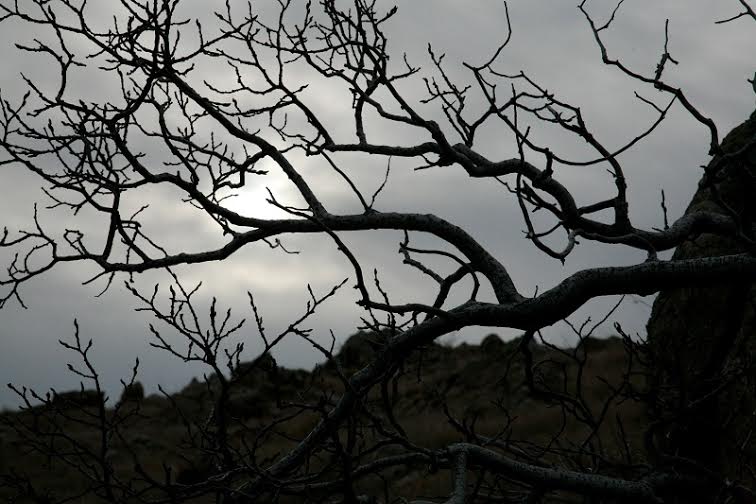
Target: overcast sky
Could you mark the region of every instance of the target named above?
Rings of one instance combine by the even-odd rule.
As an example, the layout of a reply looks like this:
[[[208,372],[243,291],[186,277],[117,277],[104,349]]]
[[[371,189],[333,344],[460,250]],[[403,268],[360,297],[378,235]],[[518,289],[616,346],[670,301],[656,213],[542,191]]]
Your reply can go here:
[[[28,311],[13,303],[0,312],[0,380],[44,390],[52,386],[60,390],[76,387],[79,380],[65,370],[70,357],[55,342],[72,338],[74,317],[79,321],[82,337],[94,339],[94,360],[111,394],[118,396],[118,379],[127,375],[137,355],[141,361],[141,380],[151,392],[160,384],[173,391],[207,369],[187,365],[149,346],[148,316],[133,310],[140,304],[117,282],[103,297],[95,298],[99,287],[80,285],[97,270],[86,264],[61,265],[22,288]],[[739,12],[737,0],[678,0],[674,1],[630,0],[624,3],[612,28],[604,34],[610,52],[638,71],[652,74],[664,42],[664,20],[669,18],[670,50],[680,65],[668,68],[667,81],[682,88],[703,113],[713,118],[722,135],[749,116],[756,103],[756,96],[747,80],[755,72],[756,25],[743,19],[723,26],[713,22]],[[604,66],[585,19],[572,2],[529,0],[509,2],[514,37],[500,58],[497,68],[510,74],[523,70],[564,101],[580,106],[591,128],[605,145],[616,147],[641,132],[655,117],[632,96],[635,90],[662,103],[662,97]],[[623,247],[580,245],[564,266],[536,251],[522,235],[523,224],[516,203],[496,181],[470,180],[459,167],[413,172],[411,163],[397,162],[376,207],[380,210],[433,212],[465,228],[507,266],[523,295],[553,286],[569,274],[589,266],[634,264],[644,259],[643,254]],[[246,291],[253,292],[270,335],[281,331],[305,309],[308,283],[321,293],[353,272],[328,238],[286,237],[284,243],[301,254],[287,255],[261,244],[247,247],[224,262],[175,268],[188,285],[203,280],[202,301],[217,296],[222,305],[234,308],[237,317],[250,317]],[[399,3],[399,13],[387,27],[392,55],[406,53],[414,64],[428,67],[427,44],[446,54],[446,66],[459,84],[471,81],[461,62],[483,62],[506,33],[503,3],[497,1],[407,0]],[[621,157],[630,185],[630,213],[637,226],[662,226],[659,193],[664,188],[671,220],[682,215],[708,158],[707,131],[677,107],[660,129]],[[397,302],[428,301],[431,284],[402,263],[397,251],[401,233],[381,232],[344,235],[362,261],[365,272],[379,267],[382,284]],[[172,250],[200,250],[221,242],[216,229],[197,212],[187,211],[175,195],[153,191],[139,196],[152,204],[146,224]],[[15,50],[13,44],[47,36],[37,27],[6,20],[0,30],[3,64],[0,80],[3,98],[15,102],[26,90],[21,71],[44,87],[57,85],[58,76],[44,56],[34,57]],[[44,201],[38,180],[18,166],[0,166],[0,223],[12,232],[29,224],[35,201]],[[359,323],[355,291],[347,288],[325,305],[308,324],[319,341],[328,343],[330,329],[342,341]],[[333,212],[357,211],[356,201],[332,173],[312,160],[293,155],[295,164]],[[349,141],[349,99],[343,90],[314,82],[307,96],[309,103],[345,141]],[[260,216],[277,215],[264,204],[266,186],[285,203],[297,202],[286,180],[274,174],[245,191],[231,205],[239,211]],[[613,186],[605,167],[561,168],[559,175],[582,202],[596,200]],[[385,160],[342,158],[364,193],[371,194],[382,181]],[[281,366],[310,368],[321,356],[293,335],[274,352]],[[651,299],[628,299],[612,319],[630,331],[643,333]],[[113,76],[83,73],[72,84],[72,93],[107,100]],[[510,136],[499,129],[484,133],[480,149],[495,160],[516,156]],[[536,130],[540,142],[563,154],[578,157],[585,153],[582,142],[551,130]],[[52,229],[80,227],[96,234],[100,222],[85,215],[77,220],[59,212],[42,212],[42,221]],[[375,138],[406,143],[406,132],[378,122],[370,125]],[[591,302],[571,319],[577,322],[601,315],[616,300],[604,299]],[[509,337],[516,333],[488,328],[472,328],[445,340],[477,342],[490,331]],[[197,68],[191,81],[231,82],[218,68]],[[185,1],[183,17],[196,16],[212,25],[205,2]],[[240,335],[251,358],[260,344],[251,323]],[[553,341],[570,343],[569,327],[560,323],[546,332]],[[110,2],[98,2],[91,12],[92,19],[108,22]],[[612,4],[596,0],[588,6],[603,20]],[[17,399],[3,387],[0,391],[0,405],[15,405]],[[138,279],[146,287],[166,278],[150,274]],[[404,88],[409,96],[421,87],[419,81]]]

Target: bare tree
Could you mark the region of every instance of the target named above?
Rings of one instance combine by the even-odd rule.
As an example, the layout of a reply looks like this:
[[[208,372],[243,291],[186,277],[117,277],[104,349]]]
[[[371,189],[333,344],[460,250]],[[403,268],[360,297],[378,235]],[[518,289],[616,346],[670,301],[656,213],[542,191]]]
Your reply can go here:
[[[178,481],[169,469],[159,478],[142,466],[133,448],[135,474],[129,479],[115,472],[108,456],[112,444],[127,441],[123,429],[141,411],[124,400],[111,412],[98,400],[69,413],[66,402],[18,388],[30,415],[14,428],[37,451],[63,460],[87,477],[86,495],[109,502],[185,502],[203,498],[219,502],[298,501],[401,502],[402,495],[365,495],[360,490],[363,478],[385,478],[390,470],[420,465],[448,475],[451,489],[446,502],[488,501],[677,502],[753,502],[754,464],[746,455],[734,470],[681,455],[673,442],[659,445],[652,430],[646,447],[651,455],[633,455],[624,438],[617,453],[607,448],[606,426],[619,402],[636,399],[669,411],[667,381],[638,382],[636,374],[662,362],[653,347],[624,336],[630,360],[620,383],[608,385],[609,395],[597,406],[584,395],[587,348],[572,351],[536,344],[541,330],[569,316],[591,299],[611,295],[651,294],[671,288],[704,286],[756,277],[753,224],[726,204],[694,210],[659,230],[636,227],[629,216],[626,173],[618,156],[655,131],[673,107],[679,107],[708,131],[712,157],[702,184],[714,191],[722,177],[734,169],[752,170],[756,138],[752,133],[734,149],[723,148],[716,124],[683,91],[665,82],[664,71],[677,62],[665,43],[654,72],[642,73],[614,58],[603,41],[623,2],[603,21],[596,20],[585,0],[579,5],[605,64],[657,93],[654,99],[638,94],[639,104],[653,108],[657,120],[617,149],[605,146],[581,112],[526,74],[504,75],[496,66],[512,35],[508,12],[502,45],[466,66],[469,84],[453,83],[441,56],[428,47],[429,72],[407,60],[390,61],[384,26],[398,13],[373,1],[298,3],[281,0],[263,15],[256,3],[226,2],[210,30],[204,20],[183,20],[179,0],[120,0],[115,20],[104,29],[90,23],[87,3],[70,0],[1,1],[2,21],[26,23],[48,36],[23,50],[58,69],[58,88],[51,90],[27,79],[28,92],[18,104],[2,99],[2,166],[18,165],[38,175],[54,208],[98,214],[107,224],[97,233],[68,229],[60,236],[42,227],[5,233],[0,244],[15,254],[5,272],[1,305],[13,300],[23,304],[22,287],[61,263],[91,262],[99,271],[90,281],[108,289],[121,274],[142,308],[186,338],[187,349],[176,348],[154,327],[155,346],[183,359],[203,362],[212,370],[205,386],[214,400],[205,422],[185,421],[190,440],[208,464],[197,479]],[[349,372],[301,326],[346,280],[321,295],[312,291],[307,310],[279,335],[268,335],[249,295],[264,352],[246,368],[238,361],[243,347],[224,344],[243,324],[211,304],[206,322],[191,298],[197,290],[184,286],[172,267],[221,260],[260,241],[288,253],[281,236],[316,233],[329,237],[349,264],[366,327],[375,335],[375,357],[363,368]],[[442,447],[426,447],[414,440],[393,414],[397,381],[427,346],[446,334],[473,325],[523,330],[521,341],[500,365],[522,359],[529,395],[560,410],[565,422],[543,443],[515,438],[509,425],[496,435],[477,434],[474,420],[447,414],[461,438]],[[436,215],[389,211],[375,203],[383,187],[368,197],[356,182],[348,162],[356,156],[416,160],[420,169],[445,167],[502,184],[519,204],[529,240],[545,255],[564,261],[582,240],[643,250],[648,260],[634,266],[589,268],[566,277],[554,287],[531,297],[522,293],[510,275],[510,267],[464,229]],[[334,363],[341,392],[287,402],[284,416],[234,438],[229,428],[243,423],[232,413],[233,390],[247,375],[263,369],[276,374],[269,353],[288,334],[298,334]],[[205,250],[173,252],[150,228],[141,209],[130,213],[127,200],[150,186],[168,186],[217,225],[225,243]],[[398,231],[403,262],[439,285],[435,297],[396,304],[342,238],[348,231]],[[268,168],[283,172],[303,202],[294,206],[269,195],[268,202],[289,215],[284,219],[257,218],[229,208],[228,196],[265,176]],[[305,70],[351,96],[351,135],[332,130],[313,106],[305,85],[291,75]],[[296,164],[302,152],[333,170],[361,204],[358,213],[343,214],[330,211]],[[559,179],[560,166],[608,169],[614,191],[582,205]],[[121,83],[118,101],[69,100],[71,74],[84,66]],[[526,126],[535,121],[557,126],[594,150],[591,160],[571,160],[539,142]],[[740,252],[664,260],[658,255],[702,234],[727,237],[740,245]],[[313,424],[282,453],[266,454],[261,447],[280,424],[314,414]],[[490,159],[476,149],[478,132],[495,127],[511,131],[514,159]],[[21,474],[12,473],[0,482],[35,502],[66,502],[73,498],[46,495]],[[168,294],[142,292],[131,280],[133,274],[165,269],[173,278]],[[378,121],[416,132],[401,144],[378,144],[370,130]],[[236,83],[231,86],[195,81],[196,68],[221,61]],[[71,368],[101,392],[97,373],[77,332],[74,342],[63,344],[79,355],[85,366]],[[102,434],[96,448],[65,434],[65,422],[89,422]],[[745,370],[732,369],[713,386],[706,393],[719,394]],[[585,429],[578,442],[560,442],[566,424],[578,423]],[[421,104],[408,98],[404,83],[423,82],[426,96]],[[432,250],[410,243],[417,233],[427,233],[440,244]],[[434,255],[450,260],[454,267],[441,273],[423,259]],[[722,21],[756,18],[747,1],[739,0],[743,10]],[[425,115],[429,105],[443,112],[447,123],[440,124]],[[592,332],[591,327],[574,327],[581,344]],[[741,445],[750,443],[751,430],[744,430]],[[468,299],[455,306],[449,300],[461,295]],[[32,405],[34,397],[46,404],[42,410]]]

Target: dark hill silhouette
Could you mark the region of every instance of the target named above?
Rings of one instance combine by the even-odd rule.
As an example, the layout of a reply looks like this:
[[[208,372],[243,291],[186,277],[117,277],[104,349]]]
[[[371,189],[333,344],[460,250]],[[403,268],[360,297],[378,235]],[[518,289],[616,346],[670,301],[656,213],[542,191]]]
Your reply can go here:
[[[457,348],[433,344],[406,361],[397,378],[368,396],[367,402],[393,401],[394,420],[417,445],[434,448],[462,439],[458,425],[464,425],[480,436],[504,435],[530,443],[545,442],[561,432],[561,443],[579,442],[587,436],[587,426],[563,419],[562,410],[529,389],[526,383],[525,363],[520,350],[522,340],[503,341],[496,335],[488,335],[480,345],[461,344]],[[333,362],[327,362],[310,372],[279,367],[271,357],[262,358],[257,365],[242,363],[233,373],[238,379],[228,402],[227,413],[233,417],[229,434],[235,442],[247,442],[256,435],[261,446],[257,453],[260,461],[285,451],[309,431],[318,416],[309,411],[294,415],[301,404],[326,404],[345,387],[339,373],[347,375],[369,362],[380,343],[380,336],[363,332],[350,337],[336,354]],[[213,475],[213,469],[197,450],[202,424],[208,418],[218,386],[217,379],[194,380],[175,395],[139,397],[138,387],[131,388],[119,411],[109,410],[110,415],[127,415],[138,408],[139,414],[125,422],[120,439],[113,439],[109,456],[117,473],[124,477],[135,474],[134,456],[139,460],[139,470],[161,479],[169,472],[172,481],[189,486]],[[583,391],[587,403],[598,412],[612,393],[612,387],[622,383],[628,366],[623,340],[614,336],[605,340],[585,339],[579,349],[566,350],[531,344],[534,380],[540,386],[557,390],[573,387],[577,367],[569,355],[588,356],[582,371]],[[34,411],[2,414],[0,473],[12,469],[24,471],[35,481],[58,492],[71,491],[84,481],[60,460],[48,469],[41,457],[26,453],[29,443],[9,426],[34,421]],[[448,479],[429,470],[428,466],[407,464],[390,475],[391,489],[403,495],[427,495],[446,490]],[[608,415],[621,414],[628,447],[612,446],[607,449],[642,451],[641,435],[647,420],[641,403],[610,401]],[[95,445],[98,432],[76,422],[95,406],[88,406],[61,422],[73,437]],[[285,417],[275,428],[263,433],[261,428]],[[365,481],[368,490],[381,491],[374,480]],[[608,436],[619,438],[616,431]]]

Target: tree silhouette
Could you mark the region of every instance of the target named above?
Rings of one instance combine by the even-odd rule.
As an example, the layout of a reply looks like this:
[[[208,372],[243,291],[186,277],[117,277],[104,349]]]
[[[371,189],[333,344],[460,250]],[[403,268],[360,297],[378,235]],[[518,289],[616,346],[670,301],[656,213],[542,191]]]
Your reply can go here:
[[[654,71],[645,74],[614,58],[604,42],[622,1],[605,21],[596,20],[585,0],[579,5],[605,64],[658,94],[653,100],[638,93],[638,101],[654,109],[657,120],[617,149],[604,145],[581,111],[526,74],[506,75],[496,69],[512,34],[508,11],[502,44],[466,67],[469,84],[454,83],[441,56],[428,47],[429,69],[390,59],[384,27],[399,12],[373,1],[298,3],[280,0],[272,17],[258,12],[257,3],[225,2],[213,21],[183,19],[179,0],[121,0],[114,21],[105,28],[90,23],[88,5],[73,0],[0,2],[3,22],[24,22],[47,35],[23,50],[59,70],[56,90],[27,79],[28,92],[18,104],[2,100],[2,165],[18,165],[38,176],[55,208],[97,215],[106,224],[93,233],[70,228],[59,234],[46,230],[35,215],[35,228],[4,233],[0,245],[16,254],[8,263],[0,306],[14,300],[23,304],[22,287],[61,263],[88,262],[98,266],[92,281],[110,289],[120,277],[145,311],[183,336],[187,348],[178,348],[153,326],[154,347],[209,366],[211,373],[203,386],[211,406],[199,421],[177,401],[174,406],[186,428],[188,445],[201,460],[193,474],[147,469],[126,429],[144,415],[139,395],[108,410],[87,343],[78,336],[62,345],[79,355],[83,366],[71,366],[95,391],[47,396],[13,387],[27,403],[12,429],[34,450],[77,470],[87,484],[70,495],[52,495],[18,470],[3,475],[0,484],[20,502],[70,502],[77,497],[106,502],[403,502],[389,483],[375,491],[393,470],[420,466],[449,478],[448,502],[752,502],[755,476],[749,428],[741,429],[739,462],[724,467],[659,436],[658,423],[650,425],[644,452],[632,451],[617,408],[624,401],[643,402],[682,433],[691,417],[683,414],[699,396],[676,392],[688,382],[658,376],[670,362],[659,348],[623,335],[627,356],[619,383],[608,383],[600,402],[586,395],[591,327],[574,327],[580,344],[572,351],[544,343],[539,331],[567,317],[594,297],[652,293],[675,288],[695,288],[756,278],[753,223],[716,196],[718,184],[736,170],[753,173],[754,133],[727,149],[713,121],[663,76],[677,62],[666,43]],[[395,212],[376,203],[385,184],[368,196],[355,180],[353,162],[366,157],[385,161],[388,180],[392,160],[414,160],[420,169],[446,168],[501,184],[518,203],[529,240],[541,253],[564,262],[581,240],[645,251],[648,260],[632,266],[586,268],[531,297],[520,291],[506,264],[464,229],[432,213]],[[561,412],[562,422],[542,440],[518,439],[515,420],[485,435],[476,430],[476,414],[458,418],[437,398],[460,438],[439,447],[420,444],[395,415],[400,379],[421,360],[425,350],[445,334],[470,326],[513,328],[524,334],[500,361],[504,381],[514,361],[520,363],[528,396]],[[220,260],[260,241],[287,254],[284,236],[315,233],[329,237],[354,273],[325,293],[311,292],[307,309],[278,335],[267,334],[253,297],[248,297],[265,350],[251,363],[240,363],[242,347],[225,344],[243,325],[213,302],[204,317],[175,267]],[[628,182],[619,156],[655,131],[675,106],[708,130],[711,160],[701,184],[712,192],[715,205],[692,209],[659,230],[634,226],[628,209]],[[270,352],[291,333],[306,339],[331,362],[331,387],[287,398],[276,417],[251,428],[240,413],[256,406],[235,393],[249,377],[282,387]],[[403,262],[438,285],[435,297],[397,304],[343,238],[349,231],[398,231]],[[150,187],[168,187],[216,225],[224,243],[198,251],[172,251],[133,202]],[[364,313],[369,362],[357,370],[341,364],[332,348],[321,346],[301,324],[349,281]],[[286,204],[270,192],[267,200],[287,217],[263,218],[232,209],[228,196],[257,183],[272,169],[283,173],[302,201]],[[332,213],[306,179],[303,154],[331,169],[361,205],[356,213]],[[333,129],[312,104],[303,73],[317,77],[351,98],[352,121],[349,135]],[[564,165],[607,170],[615,189],[583,204],[559,178]],[[71,74],[85,66],[121,87],[119,100],[69,100]],[[593,149],[591,160],[573,160],[538,142],[527,125],[534,122],[553,125]],[[728,237],[740,250],[665,260],[658,255],[701,235]],[[515,158],[493,160],[476,148],[480,133],[492,128],[508,130]],[[723,374],[720,368],[706,370],[705,394],[719,397],[751,369],[743,366]],[[134,273],[165,270],[172,278],[169,288],[145,292],[132,281]],[[307,425],[281,452],[264,449],[271,436],[296,420]],[[401,144],[380,143],[370,129],[379,123],[414,132]],[[221,61],[232,85],[196,80],[198,68]],[[133,471],[121,474],[109,458],[116,443],[132,455]],[[86,424],[100,434],[95,443],[65,433],[72,423]],[[411,98],[404,84],[422,82],[426,94],[421,103]],[[438,241],[438,248],[421,248],[410,240],[422,232]],[[756,17],[746,1],[739,0],[744,10],[723,23]],[[428,105],[444,112],[444,125],[426,116]],[[428,258],[449,260],[454,267],[442,273]],[[124,390],[138,390],[136,367]]]

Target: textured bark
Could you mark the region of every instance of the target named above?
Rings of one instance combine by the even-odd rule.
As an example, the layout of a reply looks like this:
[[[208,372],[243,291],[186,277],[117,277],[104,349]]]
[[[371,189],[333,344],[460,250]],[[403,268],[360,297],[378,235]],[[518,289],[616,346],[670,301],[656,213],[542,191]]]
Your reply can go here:
[[[655,436],[654,440],[661,462],[680,463],[679,456],[691,460],[710,470],[733,479],[753,478],[742,468],[753,464],[747,458],[756,456],[756,436],[748,434],[753,427],[753,413],[756,408],[753,365],[756,342],[754,327],[756,320],[756,283],[745,281],[705,287],[671,289],[660,293],[654,305],[648,325],[648,337],[656,359],[653,387],[657,392]],[[734,153],[748,146],[742,154],[728,159],[716,157],[712,161],[686,212],[706,210],[740,216],[742,229],[749,231],[756,220],[756,147],[752,145],[756,134],[756,111],[750,118],[727,135],[722,144],[725,153]],[[686,259],[746,252],[746,246],[735,239],[703,233],[678,247],[674,259]],[[703,502],[711,502],[710,496],[701,496]],[[713,169],[718,172],[713,178],[709,175]]]

